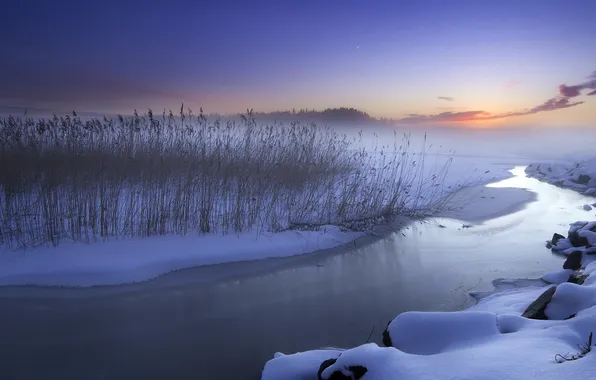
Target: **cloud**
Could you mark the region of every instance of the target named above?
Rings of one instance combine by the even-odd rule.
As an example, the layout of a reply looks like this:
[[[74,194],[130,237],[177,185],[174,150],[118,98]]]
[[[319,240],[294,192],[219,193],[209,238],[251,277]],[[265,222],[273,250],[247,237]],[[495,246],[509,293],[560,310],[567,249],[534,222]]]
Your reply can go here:
[[[548,111],[552,111],[577,106],[585,102],[570,102],[569,98],[565,97],[555,97],[537,106],[527,110],[516,112],[498,114],[494,114],[481,110],[458,112],[445,112],[437,114],[429,115],[411,114],[404,118],[397,120],[397,122],[409,124],[434,123],[459,122],[484,121],[508,118],[529,115]]]
[[[569,86],[562,84],[559,87],[559,92],[562,96],[567,97],[575,97],[581,95],[581,90],[596,90],[596,71],[591,75],[586,82],[577,85]],[[591,92],[586,95],[594,95],[594,91]]]
[[[585,103],[582,101],[571,101],[570,99],[581,95],[582,90],[593,90],[586,95],[591,96],[596,95],[596,71],[589,76],[587,81],[579,84],[570,86],[562,83],[559,87],[559,95],[550,99],[539,105],[532,108],[520,111],[496,114],[492,114],[483,110],[479,110],[459,112],[444,112],[436,114],[423,115],[419,114],[411,114],[404,118],[397,120],[397,122],[413,124],[426,123],[440,123],[459,122],[484,121],[523,116],[573,107]],[[505,86],[510,88],[520,84],[516,81],[511,81]],[[450,97],[437,97],[440,99],[450,101],[454,99]]]
[[[456,100],[452,97],[444,96],[438,96],[437,99],[442,100],[448,101],[450,102]]]
[[[520,81],[512,80],[505,84],[505,88],[506,88],[510,89],[521,85],[521,83]]]
[[[580,95],[582,87],[580,86],[567,86],[563,84],[562,83],[559,87],[559,92],[562,96],[569,97],[575,97]]]

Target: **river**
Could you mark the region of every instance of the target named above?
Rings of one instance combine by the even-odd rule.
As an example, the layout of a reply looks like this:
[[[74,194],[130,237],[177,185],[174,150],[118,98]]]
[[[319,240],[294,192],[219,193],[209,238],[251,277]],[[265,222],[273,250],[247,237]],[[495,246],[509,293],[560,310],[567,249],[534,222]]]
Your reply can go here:
[[[454,219],[457,215],[413,222],[384,238],[363,246],[331,253],[191,269],[170,274],[145,284],[91,289],[0,288],[0,374],[3,379],[209,379],[258,379],[264,363],[277,351],[289,353],[326,346],[349,347],[364,343],[368,337],[379,343],[386,323],[404,310],[443,311],[460,310],[472,304],[471,291],[490,291],[496,278],[538,278],[544,273],[561,267],[563,259],[550,253],[543,244],[555,232],[565,233],[568,223],[581,219],[594,219],[594,212],[582,211],[581,205],[595,201],[579,194],[524,177],[522,168],[516,168],[513,178],[489,186],[488,191],[467,206],[471,227],[467,227],[468,222]],[[506,194],[506,187],[537,194],[535,201],[516,205],[508,204],[507,214],[490,219],[475,212]]]

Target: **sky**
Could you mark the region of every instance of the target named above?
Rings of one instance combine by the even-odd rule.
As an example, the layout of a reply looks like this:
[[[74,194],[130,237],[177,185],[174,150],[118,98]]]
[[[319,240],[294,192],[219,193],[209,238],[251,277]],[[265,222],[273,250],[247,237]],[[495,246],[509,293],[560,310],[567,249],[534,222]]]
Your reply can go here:
[[[208,113],[235,114],[251,108],[263,112],[306,108],[355,107],[377,117],[392,118],[403,124],[452,124],[500,126],[535,125],[596,126],[596,88],[596,2],[592,0],[408,1],[310,1],[195,1],[175,0],[163,1],[7,0],[0,15],[0,109],[36,109],[56,112],[131,113],[133,109],[148,110],[179,109],[181,104],[196,111],[201,107]]]

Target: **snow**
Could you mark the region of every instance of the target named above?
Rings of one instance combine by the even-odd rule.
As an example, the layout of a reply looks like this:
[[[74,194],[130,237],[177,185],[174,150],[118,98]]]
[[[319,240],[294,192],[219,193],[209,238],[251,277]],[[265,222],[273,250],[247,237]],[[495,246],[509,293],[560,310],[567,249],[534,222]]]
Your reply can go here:
[[[470,307],[467,311],[488,311],[500,314],[510,314],[521,315],[532,301],[538,298],[547,288],[543,287],[529,287],[508,289],[498,293],[494,293],[483,299],[477,304]]]
[[[572,283],[564,283],[559,285],[551,301],[546,308],[545,313],[549,319],[556,320],[564,319],[582,310],[596,305],[596,287],[587,285],[579,285]]]
[[[596,332],[596,257],[586,254],[587,248],[574,249],[584,252],[582,261],[584,268],[583,273],[589,276],[582,285],[565,282],[573,270],[557,270],[544,274],[543,279],[558,285],[519,287],[506,289],[481,298],[477,304],[464,311],[452,312],[406,312],[399,315],[388,325],[387,329],[394,347],[382,348],[373,343],[366,344],[339,352],[337,360],[322,372],[321,379],[332,379],[338,372],[349,378],[360,378],[355,375],[365,370],[362,380],[440,379],[477,380],[522,380],[533,379],[548,380],[596,378],[596,350],[578,356],[581,346],[585,346],[591,333]],[[297,370],[294,364],[305,361],[298,355],[293,365],[284,367],[281,360],[294,361],[293,355],[272,358],[262,372],[262,380],[295,379],[295,373],[305,373],[310,365],[309,373],[314,374],[323,360],[307,364]],[[528,306],[549,288],[554,286],[556,290],[544,313],[550,320],[532,320],[521,316]],[[590,240],[593,236],[587,233],[594,223],[578,222],[571,225],[570,231],[585,235]],[[575,360],[563,360],[562,356],[568,358],[575,356]]]
[[[579,231],[578,234],[579,237],[582,237],[587,239],[590,245],[596,245],[596,232],[594,232],[586,228]]]
[[[436,216],[451,218],[473,223],[479,223],[505,215],[513,213],[522,209],[529,203],[537,200],[537,194],[529,190],[518,188],[499,188],[483,186],[478,186],[464,189],[457,192],[448,197],[454,207],[451,209],[440,213]]]
[[[572,320],[564,321],[541,321],[525,319],[517,315],[469,312],[456,312],[454,317],[448,313],[434,314],[430,318],[410,318],[401,320],[400,332],[411,334],[401,343],[402,348],[383,348],[371,343],[341,352],[336,362],[322,372],[321,379],[329,379],[334,372],[339,371],[348,376],[352,373],[351,366],[363,366],[367,370],[361,380],[396,380],[407,379],[432,380],[437,379],[482,380],[525,380],[529,379],[558,380],[567,378],[588,379],[596,377],[596,355],[591,353],[578,360],[559,364],[555,360],[556,354],[577,353],[578,345],[586,344],[589,334],[593,331],[596,318],[596,308],[585,310]],[[298,379],[294,370],[283,371],[281,360],[289,361],[294,359],[292,355],[275,358],[268,362],[262,375],[262,380],[289,379]],[[310,373],[315,373],[321,361],[312,364]],[[294,364],[305,361],[301,356],[297,356]],[[305,368],[300,368],[300,373],[306,373]],[[448,339],[443,338],[441,334],[447,334]],[[421,317],[425,313],[416,313]],[[440,331],[442,325],[445,329]]]
[[[553,284],[560,284],[565,282],[569,279],[570,275],[574,273],[574,271],[570,269],[560,269],[562,270],[557,270],[549,272],[545,274],[541,277],[541,279],[548,283]]]
[[[365,236],[365,232],[341,231],[338,226],[327,225],[313,231],[253,232],[242,233],[237,236],[232,234],[218,234],[175,236],[171,235],[134,239],[110,239],[89,244],[61,242],[58,247],[43,246],[15,251],[7,247],[0,246],[0,286],[24,285],[84,287],[102,285],[113,285],[146,281],[172,271],[198,266],[290,256],[304,254],[345,245]],[[515,165],[504,163],[495,163],[491,160],[474,158],[468,159],[455,157],[443,184],[442,194],[446,196],[468,186],[475,186],[511,177],[510,169]],[[431,176],[436,167],[428,164],[424,169],[424,176]],[[437,156],[438,168],[443,161],[449,160],[450,156]],[[520,202],[525,202],[533,193],[525,192]]]
[[[578,222],[571,223],[568,232],[570,234],[576,232],[586,226],[587,226],[588,222],[586,221],[576,221]]]
[[[401,314],[389,324],[388,329],[394,347],[404,352],[420,355],[431,355],[477,344],[482,344],[488,337],[499,334],[495,313],[467,311],[469,312],[406,312]]]
[[[566,239],[560,239],[558,240],[556,245],[555,246],[554,244],[552,249],[555,251],[558,251],[565,252],[570,249],[573,249],[573,246],[569,240],[570,239],[564,238]]]
[[[576,162],[571,162],[539,163],[535,163],[526,168],[527,175],[549,183],[568,188],[582,193],[586,195],[592,195],[596,194],[596,158]],[[584,206],[585,211],[589,211],[592,209]]]
[[[164,236],[139,239],[113,240],[91,244],[78,243],[62,244],[56,248],[43,248],[22,252],[5,251],[0,253],[0,285],[27,285],[80,286],[111,285],[144,281],[178,269],[204,265],[298,255],[336,247],[349,243],[365,235],[363,232],[342,231],[337,226],[324,226],[312,231],[287,231],[266,234],[248,233],[238,235]]]
[[[353,366],[363,366],[367,370],[362,380],[389,380],[412,379],[426,380],[447,378],[462,380],[500,380],[504,379],[521,380],[533,379],[556,380],[567,378],[589,379],[596,376],[596,356],[593,352],[580,359],[563,363],[556,363],[555,356],[578,353],[578,345],[585,345],[596,321],[596,307],[581,311],[574,319],[563,321],[539,321],[522,318],[518,315],[468,311],[451,313],[414,313],[398,322],[400,335],[393,340],[400,340],[400,348],[383,348],[371,343],[341,352],[336,362],[322,372],[322,379],[329,379],[334,372],[339,371],[349,376]],[[261,380],[290,379],[313,379],[321,362],[331,356],[316,351],[312,353],[320,359],[311,363],[304,359],[304,353],[274,358],[266,364]]]
[[[587,265],[586,266],[584,269],[584,273],[586,274],[590,274],[596,271],[596,261],[594,261]]]
[[[328,359],[337,358],[342,351],[330,349],[323,349],[321,350],[315,350],[287,355],[280,353],[275,353],[275,360],[271,360],[266,363],[264,370],[270,379],[297,380],[309,380],[316,379],[318,370],[321,363]]]

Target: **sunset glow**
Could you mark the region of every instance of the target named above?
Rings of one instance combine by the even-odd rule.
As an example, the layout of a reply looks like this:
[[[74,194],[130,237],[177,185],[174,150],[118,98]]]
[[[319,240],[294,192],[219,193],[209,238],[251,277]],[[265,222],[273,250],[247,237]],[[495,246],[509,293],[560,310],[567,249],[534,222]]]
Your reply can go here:
[[[527,123],[584,126],[596,125],[596,112],[588,112],[596,106],[595,49],[591,49],[596,28],[593,2],[581,1],[570,4],[546,1],[455,2],[425,1],[415,3],[387,2],[374,5],[363,2],[300,2],[300,6],[270,1],[244,2],[201,2],[178,0],[163,6],[110,0],[99,3],[68,0],[53,2],[37,0],[26,2],[10,1],[0,23],[5,54],[0,69],[5,74],[0,81],[0,108],[16,110],[37,109],[55,112],[70,112],[129,113],[134,109],[178,109],[182,103],[194,110],[202,107],[206,112],[233,115],[250,108],[264,112],[305,108],[355,107],[375,117],[387,117],[406,124],[518,125]]]

